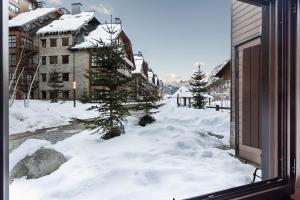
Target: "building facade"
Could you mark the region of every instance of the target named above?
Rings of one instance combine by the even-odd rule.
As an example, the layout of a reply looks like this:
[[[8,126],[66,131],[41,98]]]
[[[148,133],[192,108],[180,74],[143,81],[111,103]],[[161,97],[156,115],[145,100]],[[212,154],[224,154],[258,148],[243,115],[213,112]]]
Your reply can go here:
[[[46,25],[56,19],[60,17],[65,11],[59,8],[37,8],[37,9],[22,13],[15,17],[9,21],[9,80],[10,82],[9,87],[10,97],[21,99],[29,97],[32,98],[38,98],[38,85],[37,72],[39,64],[40,59],[39,54],[39,48],[35,41],[36,41],[36,33],[38,29]]]
[[[232,80],[231,94],[232,92],[231,107],[231,147],[234,147],[236,151],[236,155],[245,160],[260,165],[261,163],[261,123],[259,115],[261,98],[260,93],[261,89],[260,87],[262,79],[261,78],[261,41],[262,19],[262,7],[260,6],[234,0],[232,4],[232,62],[231,66]]]

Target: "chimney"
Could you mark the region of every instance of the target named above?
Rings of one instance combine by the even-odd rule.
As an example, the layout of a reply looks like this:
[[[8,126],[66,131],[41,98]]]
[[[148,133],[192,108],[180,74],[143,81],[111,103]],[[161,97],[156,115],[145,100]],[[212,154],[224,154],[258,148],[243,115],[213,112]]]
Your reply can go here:
[[[45,3],[44,2],[43,0],[39,0],[37,6],[38,4],[38,8],[43,8]]]
[[[72,4],[72,8],[71,12],[72,10],[72,15],[80,14],[81,13],[81,9],[82,5],[81,3],[74,3]]]
[[[141,51],[138,51],[137,55],[141,57],[143,57],[143,55]]]

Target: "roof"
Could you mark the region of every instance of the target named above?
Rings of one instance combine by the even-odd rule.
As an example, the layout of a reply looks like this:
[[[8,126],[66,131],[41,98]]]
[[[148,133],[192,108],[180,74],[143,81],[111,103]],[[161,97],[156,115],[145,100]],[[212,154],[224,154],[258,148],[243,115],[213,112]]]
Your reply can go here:
[[[9,27],[19,27],[24,26],[29,23],[40,18],[49,14],[50,13],[58,10],[58,8],[37,8],[37,9],[22,13],[18,15],[10,20],[9,21]]]
[[[114,39],[118,37],[119,35],[123,30],[120,24],[100,24],[95,30],[90,32],[88,35],[84,37],[84,41],[80,43],[75,45],[72,49],[76,49],[89,48],[98,47],[97,44],[100,40],[104,43],[109,44],[111,39]],[[108,32],[113,32],[113,34],[112,35]]]
[[[230,70],[230,60],[228,60],[222,67],[218,72],[219,73],[215,74],[215,77],[222,78],[224,76],[224,72],[226,72],[226,70]]]
[[[79,29],[85,25],[96,16],[94,12],[82,12],[82,13],[74,15],[70,14],[65,14],[61,16],[58,20],[55,20],[48,25],[42,28],[37,31],[37,34],[54,33],[61,33],[71,31],[75,31]]]
[[[223,62],[225,63],[223,63],[214,68],[211,73],[210,76],[216,76],[229,62],[230,64],[230,59],[227,60]]]
[[[154,74],[151,68],[150,70],[149,68],[148,73],[148,81],[151,83],[153,83],[153,80]]]
[[[185,86],[181,86],[173,95],[173,97],[187,97],[191,98],[193,97],[193,93],[191,92],[189,87]]]
[[[134,55],[134,59],[136,68],[133,72],[132,70],[132,74],[141,74],[144,78],[148,79],[147,78],[146,74],[144,74],[143,63],[144,65],[144,60],[143,56],[139,55]]]

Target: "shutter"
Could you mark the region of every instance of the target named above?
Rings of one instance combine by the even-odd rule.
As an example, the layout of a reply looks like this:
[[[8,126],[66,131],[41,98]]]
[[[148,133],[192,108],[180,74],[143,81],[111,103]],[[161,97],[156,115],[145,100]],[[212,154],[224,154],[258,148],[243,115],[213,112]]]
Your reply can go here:
[[[242,143],[247,146],[250,146],[256,148],[260,148],[260,117],[259,113],[260,99],[260,71],[261,67],[260,54],[260,45],[250,47],[243,50],[243,91],[242,95],[243,99],[242,108]]]
[[[243,68],[242,85],[243,89],[242,94],[242,143],[245,145],[250,146],[251,144],[251,95],[250,97],[251,91],[251,84],[250,86],[251,80],[251,48],[247,48],[243,50]]]

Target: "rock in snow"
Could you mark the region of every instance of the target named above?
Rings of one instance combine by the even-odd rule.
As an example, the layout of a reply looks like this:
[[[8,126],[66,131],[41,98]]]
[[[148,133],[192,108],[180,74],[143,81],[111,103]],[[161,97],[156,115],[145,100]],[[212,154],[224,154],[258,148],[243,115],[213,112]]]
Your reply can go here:
[[[12,170],[10,175],[10,179],[11,181],[15,179],[16,178],[20,178],[26,176],[28,180],[29,179],[34,179],[42,177],[50,174],[58,169],[61,165],[67,161],[67,160],[63,154],[54,150],[42,148],[38,150],[35,153],[30,156],[25,157],[24,159],[17,163],[15,167]]]

